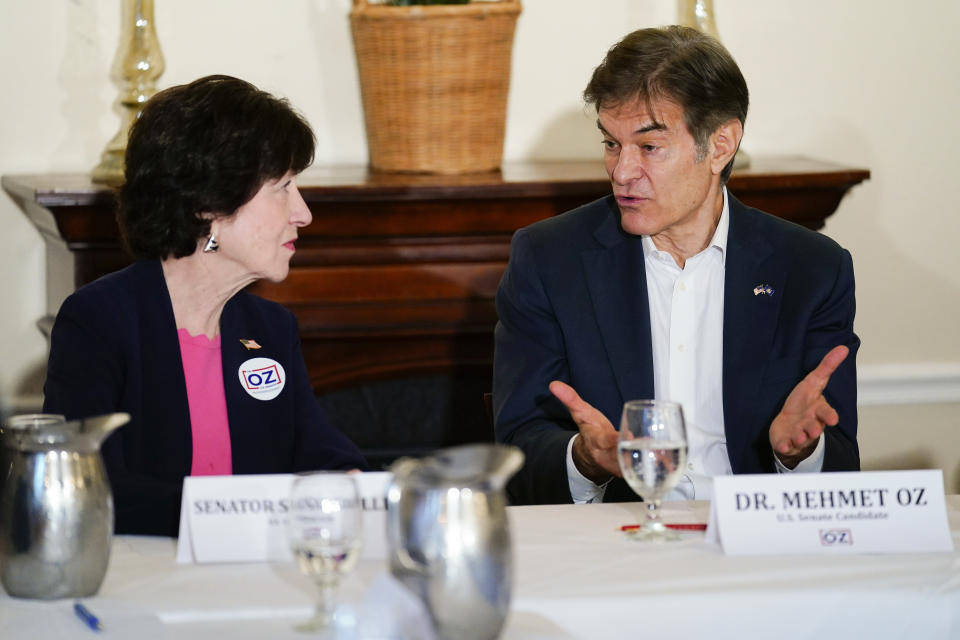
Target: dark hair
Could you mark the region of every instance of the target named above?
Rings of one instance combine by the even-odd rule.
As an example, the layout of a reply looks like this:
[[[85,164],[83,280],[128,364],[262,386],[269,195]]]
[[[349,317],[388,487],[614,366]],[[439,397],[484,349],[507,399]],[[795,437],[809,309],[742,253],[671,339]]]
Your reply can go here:
[[[675,102],[683,109],[686,125],[701,154],[706,152],[710,135],[723,124],[734,118],[745,124],[749,101],[747,85],[733,57],[717,40],[693,28],[673,25],[664,27],[643,29],[632,32],[611,48],[603,61],[595,70],[583,94],[585,101],[600,110],[640,99],[650,102],[656,99],[665,99]],[[733,164],[732,158],[721,174],[724,183],[729,178]]]
[[[199,217],[202,212],[228,217],[254,196],[266,181],[280,178],[289,171],[299,173],[312,163],[316,139],[307,121],[284,99],[279,99],[242,80],[224,75],[215,75],[163,90],[148,100],[139,118],[131,127],[126,152],[125,182],[119,192],[118,222],[127,247],[136,258],[184,257],[195,252],[198,239],[209,235],[210,220]]]

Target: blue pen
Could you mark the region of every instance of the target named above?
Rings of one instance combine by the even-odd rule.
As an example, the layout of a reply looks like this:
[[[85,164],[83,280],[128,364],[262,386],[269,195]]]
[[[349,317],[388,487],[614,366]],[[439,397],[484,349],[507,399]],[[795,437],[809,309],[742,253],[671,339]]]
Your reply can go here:
[[[91,629],[95,631],[99,631],[103,628],[97,617],[92,614],[85,606],[78,601],[74,605],[74,610],[77,616]]]

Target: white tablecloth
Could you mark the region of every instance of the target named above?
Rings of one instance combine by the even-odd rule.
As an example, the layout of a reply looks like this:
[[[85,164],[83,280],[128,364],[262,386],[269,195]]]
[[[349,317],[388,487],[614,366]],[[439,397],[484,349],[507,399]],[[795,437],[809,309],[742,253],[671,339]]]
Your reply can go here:
[[[617,530],[621,524],[640,521],[643,505],[602,505],[510,507],[516,567],[513,603],[503,638],[509,640],[675,637],[680,638],[960,638],[960,553],[835,556],[779,556],[727,557],[700,532],[686,533],[678,543],[650,544],[637,542]],[[95,636],[74,617],[71,601],[38,602],[0,597],[0,638],[291,638],[305,638],[291,627],[311,613],[313,589],[292,564],[176,565],[174,539],[122,536],[115,539],[108,576],[99,594],[84,601],[103,621],[105,631]],[[415,600],[384,572],[384,560],[366,559],[342,585],[339,637],[347,640],[429,636]],[[671,521],[706,521],[706,503],[671,503],[664,514]],[[960,550],[960,496],[950,496],[947,501],[954,546]]]

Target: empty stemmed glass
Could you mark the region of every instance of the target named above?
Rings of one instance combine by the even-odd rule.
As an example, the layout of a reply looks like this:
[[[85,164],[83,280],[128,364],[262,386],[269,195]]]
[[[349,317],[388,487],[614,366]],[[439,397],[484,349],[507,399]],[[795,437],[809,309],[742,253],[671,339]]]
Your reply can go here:
[[[618,460],[623,476],[633,491],[639,495],[648,505],[647,519],[634,535],[643,540],[660,541],[678,539],[677,535],[666,528],[660,519],[658,510],[662,499],[677,484],[686,463],[687,447],[686,431],[682,408],[678,403],[658,400],[636,400],[625,403],[622,413],[618,447]]]
[[[311,472],[297,475],[293,482],[288,530],[291,547],[301,572],[312,578],[319,590],[319,599],[314,617],[296,627],[299,631],[321,631],[330,626],[334,619],[336,589],[342,576],[352,570],[360,556],[362,525],[362,510],[357,484],[351,476],[341,472]]]

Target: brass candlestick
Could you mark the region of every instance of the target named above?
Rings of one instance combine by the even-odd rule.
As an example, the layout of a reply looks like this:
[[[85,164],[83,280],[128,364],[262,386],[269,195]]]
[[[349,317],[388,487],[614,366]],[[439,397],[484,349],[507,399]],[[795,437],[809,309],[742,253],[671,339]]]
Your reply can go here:
[[[679,24],[694,28],[720,41],[719,35],[716,25],[712,0],[678,0]],[[740,147],[736,153],[734,160],[734,169],[750,167],[750,159],[748,154]]]
[[[680,21],[680,25],[691,27],[699,30],[704,33],[713,37],[719,41],[719,35],[716,26],[712,0],[678,0],[678,5]]]
[[[124,160],[129,128],[140,113],[144,104],[156,91],[155,84],[164,71],[165,65],[154,25],[154,0],[122,0],[122,29],[120,43],[110,76],[113,82],[120,88],[119,99],[121,122],[120,129],[107,145],[102,155],[100,164],[93,170],[93,180],[113,185],[121,184],[124,179]]]

